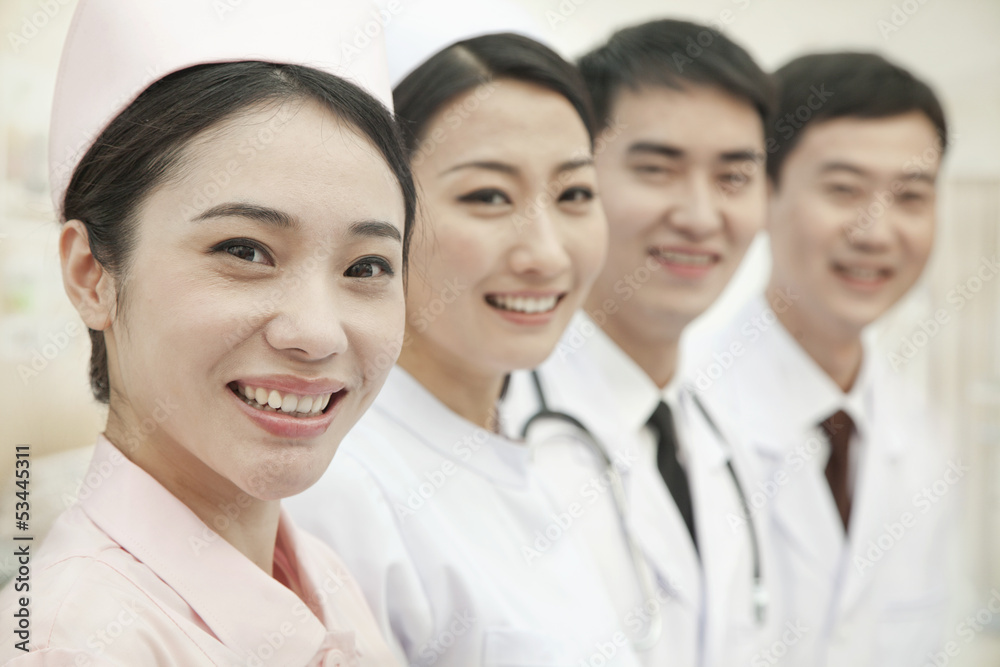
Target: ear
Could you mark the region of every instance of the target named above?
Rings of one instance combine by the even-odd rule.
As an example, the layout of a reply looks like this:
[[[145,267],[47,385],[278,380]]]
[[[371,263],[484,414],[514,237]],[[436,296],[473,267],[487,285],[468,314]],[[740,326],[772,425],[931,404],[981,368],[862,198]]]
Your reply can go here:
[[[70,220],[63,226],[60,236],[59,245],[64,287],[65,291],[87,327],[94,330],[102,331],[108,328],[112,322],[116,299],[113,278],[96,259],[91,252],[87,230],[80,220]]]

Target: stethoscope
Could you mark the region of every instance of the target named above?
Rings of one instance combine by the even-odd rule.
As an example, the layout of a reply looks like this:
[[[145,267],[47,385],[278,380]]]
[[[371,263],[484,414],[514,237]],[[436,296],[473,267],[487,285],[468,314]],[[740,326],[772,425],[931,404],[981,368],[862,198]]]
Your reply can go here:
[[[567,422],[584,435],[583,439],[603,464],[606,470],[621,529],[627,545],[635,574],[643,599],[648,600],[656,599],[656,592],[651,569],[629,528],[627,518],[627,503],[621,475],[605,449],[585,425],[572,415],[549,408],[538,372],[533,370],[531,375],[540,409],[528,419],[522,428],[522,437],[526,438],[528,431],[533,424],[544,419],[551,419]],[[735,488],[747,523],[752,553],[752,573],[754,614],[758,626],[765,623],[768,598],[763,579],[758,533],[744,489],[736,473],[730,455],[725,462]],[[662,635],[663,625],[662,615],[659,606],[655,606],[650,615],[650,621],[643,636],[630,640],[635,650],[646,651],[656,645]],[[694,391],[686,387],[683,392],[694,404],[718,440],[729,450],[729,443]]]

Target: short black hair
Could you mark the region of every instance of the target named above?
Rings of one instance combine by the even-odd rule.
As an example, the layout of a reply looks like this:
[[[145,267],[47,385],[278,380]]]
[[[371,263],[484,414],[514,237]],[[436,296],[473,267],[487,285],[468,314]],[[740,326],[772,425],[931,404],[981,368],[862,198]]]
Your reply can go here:
[[[658,85],[680,90],[689,85],[702,85],[716,88],[745,100],[754,107],[766,126],[774,106],[774,86],[770,76],[760,68],[747,51],[720,32],[710,27],[680,20],[661,19],[622,29],[614,33],[606,43],[581,57],[577,63],[590,93],[599,128],[608,127],[614,104],[623,87],[636,90],[649,85]]]
[[[938,133],[942,155],[947,146],[947,123],[941,103],[931,88],[905,69],[874,53],[850,52],[836,52],[799,56],[773,73],[779,94],[774,121],[767,126],[767,172],[773,183],[777,184],[782,165],[811,124],[846,117],[879,119],[915,112],[924,113]]]
[[[457,42],[434,55],[403,79],[393,90],[394,106],[409,156],[413,158],[428,124],[437,112],[458,95],[494,80],[505,78],[531,83],[561,95],[575,108],[586,128],[592,142],[595,134],[594,119],[587,90],[577,69],[551,49],[532,39],[512,33],[495,33]]]

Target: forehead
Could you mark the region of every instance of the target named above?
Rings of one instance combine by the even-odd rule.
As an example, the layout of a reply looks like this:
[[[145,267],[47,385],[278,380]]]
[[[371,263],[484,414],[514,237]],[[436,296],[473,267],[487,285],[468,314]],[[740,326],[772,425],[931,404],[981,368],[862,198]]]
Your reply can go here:
[[[196,138],[186,149],[181,159],[176,180],[165,188],[167,194],[210,206],[223,201],[252,201],[279,209],[302,220],[371,217],[402,222],[403,216],[402,195],[393,173],[377,148],[355,128],[316,102],[297,100],[246,111],[224,121]]]
[[[659,85],[649,85],[635,89],[623,88],[617,95],[611,110],[610,123],[620,123],[624,128],[624,134],[635,140],[653,141],[682,147],[687,146],[724,151],[736,148],[764,146],[763,124],[755,106],[748,101],[713,86],[687,85],[679,90]]]
[[[818,122],[808,126],[786,160],[786,164],[793,161],[800,166],[812,165],[817,169],[828,163],[841,163],[851,165],[874,174],[896,174],[909,171],[936,172],[942,158],[940,141],[932,122],[923,113],[914,112],[885,118],[866,118],[848,117]]]
[[[563,161],[583,151],[589,155],[590,141],[585,125],[576,110],[566,98],[555,92],[530,83],[508,79],[499,79],[462,93],[435,114],[426,128],[419,151],[430,162],[438,164],[471,159],[501,159],[514,163],[550,158]]]

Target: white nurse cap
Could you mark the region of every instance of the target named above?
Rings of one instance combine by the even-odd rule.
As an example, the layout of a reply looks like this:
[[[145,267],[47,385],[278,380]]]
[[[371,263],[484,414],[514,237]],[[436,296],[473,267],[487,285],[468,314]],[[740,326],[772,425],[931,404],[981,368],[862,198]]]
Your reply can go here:
[[[386,25],[386,44],[391,85],[395,87],[409,74],[434,55],[457,42],[488,34],[509,32],[522,35],[547,44],[541,28],[526,10],[512,3],[501,0],[487,0],[472,2],[465,0],[390,0],[387,5],[383,1],[383,12],[396,13]]]
[[[255,60],[308,66],[335,74],[361,86],[391,109],[391,91],[389,87],[381,19],[369,0],[80,0],[64,46],[54,97],[49,146],[51,195],[59,211],[70,179],[80,160],[107,125],[151,84],[169,74],[199,64]]]

